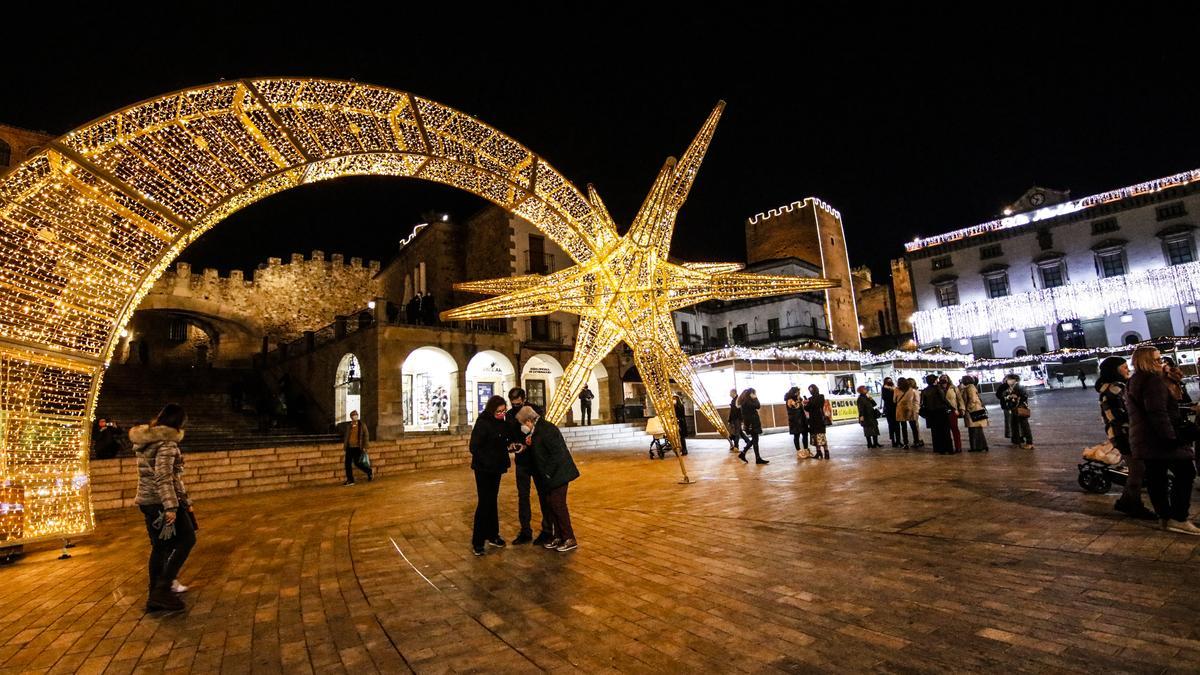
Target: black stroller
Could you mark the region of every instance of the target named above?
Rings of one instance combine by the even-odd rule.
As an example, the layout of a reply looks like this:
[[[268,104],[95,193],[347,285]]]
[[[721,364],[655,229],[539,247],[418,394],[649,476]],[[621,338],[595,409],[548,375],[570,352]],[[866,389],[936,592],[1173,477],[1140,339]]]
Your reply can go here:
[[[1128,469],[1119,452],[1111,443],[1105,442],[1085,449],[1082,454],[1083,461],[1078,465],[1078,483],[1083,490],[1091,493],[1102,494],[1108,492],[1114,483],[1123,487],[1128,477]]]

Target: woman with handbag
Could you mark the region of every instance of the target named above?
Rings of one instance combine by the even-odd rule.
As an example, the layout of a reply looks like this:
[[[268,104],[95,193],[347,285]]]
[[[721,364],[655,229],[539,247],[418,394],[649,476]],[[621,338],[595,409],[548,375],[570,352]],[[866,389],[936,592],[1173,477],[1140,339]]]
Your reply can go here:
[[[518,448],[506,418],[507,404],[502,396],[492,396],[488,400],[483,411],[477,418],[470,437],[471,468],[474,473],[477,490],[477,504],[474,514],[471,548],[474,556],[483,556],[486,551],[485,545],[500,548],[506,547],[506,543],[499,533],[499,527],[497,499],[502,477],[510,466],[509,452]]]
[[[187,590],[176,579],[196,542],[195,524],[191,503],[181,478],[183,471],[183,458],[179,445],[184,436],[183,428],[187,415],[181,405],[168,403],[150,424],[133,427],[129,433],[138,461],[138,486],[135,502],[143,514],[151,546],[149,562],[149,594],[146,611],[178,611],[186,608],[177,594]]]
[[[1145,469],[1144,461],[1133,457],[1130,451],[1129,428],[1129,417],[1126,404],[1125,394],[1130,375],[1130,369],[1125,359],[1117,356],[1110,356],[1100,363],[1099,372],[1094,387],[1099,396],[1099,405],[1109,443],[1118,451],[1126,465],[1128,473],[1122,493],[1114,505],[1115,510],[1135,518],[1151,520],[1156,520],[1157,516],[1143,504],[1141,492]]]
[[[1034,449],[1030,424],[1031,409],[1029,405],[1028,393],[1015,375],[1009,375],[1008,379],[1010,384],[1006,397],[1011,414],[1012,424],[1010,439],[1013,445],[1018,445],[1022,449],[1029,450]]]
[[[1157,348],[1146,346],[1135,350],[1133,354],[1134,372],[1127,386],[1126,401],[1129,418],[1129,437],[1132,457],[1145,461],[1145,484],[1155,511],[1165,530],[1192,535],[1200,535],[1200,529],[1188,520],[1193,482],[1196,474],[1192,444],[1197,438],[1195,426],[1184,421],[1164,375],[1161,354]]]
[[[918,424],[920,403],[919,394],[915,385],[915,379],[901,377],[898,382],[896,396],[898,400],[896,410],[896,416],[900,426],[902,441],[902,448],[906,449],[923,447],[924,444],[920,437]],[[912,442],[910,447],[909,434],[911,429]]]
[[[963,407],[966,413],[965,423],[968,431],[969,452],[988,452],[988,446],[984,430],[988,425],[988,417],[986,408],[979,394],[975,378],[969,375],[964,375],[961,381],[961,390]]]
[[[859,386],[857,390],[859,394],[856,403],[858,411],[858,419],[867,441],[867,448],[877,448],[881,447],[878,440],[880,432],[878,423],[879,411],[875,401],[869,394],[866,386]]]
[[[769,460],[762,459],[759,449],[759,437],[762,433],[762,426],[759,410],[761,405],[757,397],[756,390],[752,388],[748,388],[738,397],[737,402],[741,411],[743,432],[750,436],[745,449],[738,453],[738,459],[747,464],[746,453],[753,447],[757,465],[769,464]]]
[[[830,459],[826,431],[827,425],[831,423],[827,402],[816,384],[811,384],[808,388],[810,396],[805,406],[808,417],[808,423],[810,435],[810,440],[815,452],[815,458],[820,459],[823,451],[825,459]]]

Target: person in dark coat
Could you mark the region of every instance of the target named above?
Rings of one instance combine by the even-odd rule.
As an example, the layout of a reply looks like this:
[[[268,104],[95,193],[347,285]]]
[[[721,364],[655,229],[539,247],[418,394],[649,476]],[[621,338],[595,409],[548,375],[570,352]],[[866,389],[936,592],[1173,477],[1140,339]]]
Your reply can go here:
[[[1128,474],[1121,496],[1114,505],[1114,509],[1135,518],[1157,520],[1155,513],[1146,508],[1142,500],[1142,488],[1146,463],[1142,460],[1133,458],[1130,451],[1129,432],[1129,417],[1124,394],[1131,374],[1126,359],[1116,356],[1110,356],[1100,363],[1099,373],[1094,386],[1099,396],[1099,404],[1108,440],[1117,449],[1126,465]]]
[[[506,420],[507,404],[502,396],[492,396],[486,403],[473,428],[469,444],[471,456],[471,468],[474,472],[477,491],[477,506],[475,511],[471,546],[475,556],[482,556],[485,552],[485,545],[501,548],[507,543],[500,537],[497,500],[502,476],[510,467],[509,452],[517,447],[512,438],[510,426]]]
[[[1004,418],[1004,425],[1003,433],[1006,438],[1011,437],[1011,428],[1012,424],[1011,417],[1011,411],[1008,406],[1007,394],[1010,386],[1010,376],[1006,375],[1000,383],[995,388],[994,393],[999,402]]]
[[[101,418],[98,421],[94,435],[94,445],[95,457],[98,459],[108,459],[115,458],[122,448],[118,436],[119,430],[105,419]]]
[[[526,405],[517,413],[517,420],[522,426],[522,432],[526,434],[528,451],[532,451],[541,485],[547,492],[547,502],[550,508],[554,524],[554,539],[544,544],[544,548],[564,552],[575,550],[578,546],[571,522],[567,502],[567,493],[570,482],[577,479],[580,475],[562,435],[557,426],[545,420],[533,407]]]
[[[921,394],[921,410],[925,413],[926,423],[931,433],[934,452],[938,454],[952,454],[954,450],[949,424],[950,405],[947,400],[945,393],[939,385],[938,376],[930,374],[926,378],[926,387]]]
[[[439,320],[434,297],[432,292],[428,292],[422,297],[420,308],[422,317],[422,321],[425,325],[432,326],[437,325]]]
[[[827,461],[830,457],[826,433],[827,425],[832,421],[830,416],[831,410],[827,409],[828,403],[815,383],[808,386],[810,395],[805,405],[805,409],[810,437],[810,441],[815,449],[815,457],[819,459],[823,456]]]
[[[875,400],[869,394],[866,386],[859,386],[857,390],[859,394],[856,403],[858,411],[858,420],[863,429],[869,448],[881,448],[878,441],[879,433],[878,420],[879,412]]]
[[[686,440],[689,431],[687,423],[685,407],[680,396],[677,394],[673,396],[674,402],[674,411],[678,426],[680,441],[680,455],[688,455]]]
[[[730,449],[731,452],[739,452],[739,439],[744,440],[747,448],[749,447],[750,439],[744,432],[742,415],[740,407],[738,404],[738,392],[731,388],[730,393],[731,398],[728,423],[730,436],[729,435]]]
[[[1136,349],[1132,357],[1135,370],[1126,390],[1126,401],[1129,418],[1129,438],[1132,457],[1145,461],[1145,485],[1154,509],[1165,530],[1190,535],[1200,535],[1200,529],[1189,520],[1191,494],[1196,473],[1192,445],[1197,436],[1194,426],[1184,421],[1163,372],[1161,354],[1157,348],[1145,346]]]
[[[801,458],[809,458],[808,450],[809,444],[807,419],[805,413],[799,387],[793,386],[785,395],[784,401],[787,412],[789,431],[792,435],[795,449]],[[803,447],[804,453],[800,452]]]
[[[761,458],[759,447],[759,437],[762,432],[762,426],[759,410],[761,406],[754,388],[748,388],[738,397],[736,402],[741,414],[742,430],[749,438],[744,449],[738,453],[738,459],[747,464],[746,452],[753,448],[757,464],[762,465],[770,462]]]
[[[1007,405],[1010,412],[1011,423],[1010,438],[1012,444],[1018,445],[1023,449],[1034,449],[1029,414],[1030,410],[1028,392],[1020,382],[1019,376],[1014,375],[1008,375],[1009,387],[1006,392]]]
[[[581,415],[581,423],[584,425],[590,425],[592,420],[592,403],[594,395],[587,384],[585,383],[578,397],[580,403]]]
[[[1081,388],[1086,389],[1086,381],[1084,372],[1081,366],[1077,372],[1077,376],[1081,384]]]
[[[416,325],[420,323],[420,298],[419,293],[406,303],[405,310],[406,320],[408,324]]]
[[[514,456],[515,476],[518,498],[518,513],[521,530],[513,541],[514,545],[533,543],[538,546],[550,542],[553,538],[553,525],[550,508],[546,498],[548,492],[537,477],[536,461],[532,452],[521,450]],[[528,406],[540,416],[543,410],[535,404],[526,402],[526,393],[523,388],[515,387],[508,392],[509,404],[506,419],[509,425],[511,441],[517,443],[524,443],[527,436],[521,429],[521,425],[516,416],[522,408]],[[530,502],[530,487],[531,481],[536,490],[541,512],[540,531],[535,540],[532,534],[532,514]]]
[[[887,424],[892,448],[901,448],[901,424],[897,422],[896,409],[898,392],[891,377],[885,377],[882,384],[881,397],[884,408],[884,414]]]
[[[359,421],[359,411],[351,411],[350,416],[350,422],[346,424],[343,433],[345,480],[344,485],[349,486],[355,485],[353,468],[357,467],[367,475],[369,481],[373,481],[373,470],[369,462],[364,458],[369,446],[370,436],[365,424]]]

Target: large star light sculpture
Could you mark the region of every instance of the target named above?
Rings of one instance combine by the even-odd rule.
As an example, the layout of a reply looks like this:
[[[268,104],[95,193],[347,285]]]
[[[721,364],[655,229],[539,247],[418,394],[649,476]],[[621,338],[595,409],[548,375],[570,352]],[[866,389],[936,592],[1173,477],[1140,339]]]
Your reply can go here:
[[[547,275],[534,274],[456,284],[455,289],[495,297],[441,313],[443,320],[532,317],[563,311],[580,316],[572,361],[565,369],[545,416],[550,422],[560,423],[597,364],[622,340],[630,347],[648,396],[674,449],[681,447],[670,387],[674,382],[725,437],[729,432],[679,344],[671,312],[711,299],[735,300],[819,290],[841,285],[837,280],[740,272],[743,263],[669,263],[669,246],[678,212],[686,199],[725,105],[720,101],[680,160],[668,158],[626,235],[622,238],[594,187],[588,186],[589,203],[602,222],[603,232],[590,243],[597,254],[581,263]],[[688,482],[686,468],[679,457],[684,482]]]

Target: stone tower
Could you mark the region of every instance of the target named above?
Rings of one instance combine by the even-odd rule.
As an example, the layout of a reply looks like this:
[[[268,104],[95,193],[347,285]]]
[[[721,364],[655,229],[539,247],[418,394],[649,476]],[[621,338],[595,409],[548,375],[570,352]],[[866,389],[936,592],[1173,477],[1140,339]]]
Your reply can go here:
[[[862,347],[850,265],[840,213],[818,198],[811,197],[748,218],[746,226],[747,262],[751,264],[768,260],[793,257],[810,263],[820,268],[824,277],[841,281],[841,287],[825,290],[827,321],[833,342],[845,348],[858,349]]]
[[[916,309],[911,277],[908,262],[904,257],[890,260],[892,284],[895,300],[896,312],[900,330],[905,333],[911,333],[913,329],[911,322],[911,318]]]

